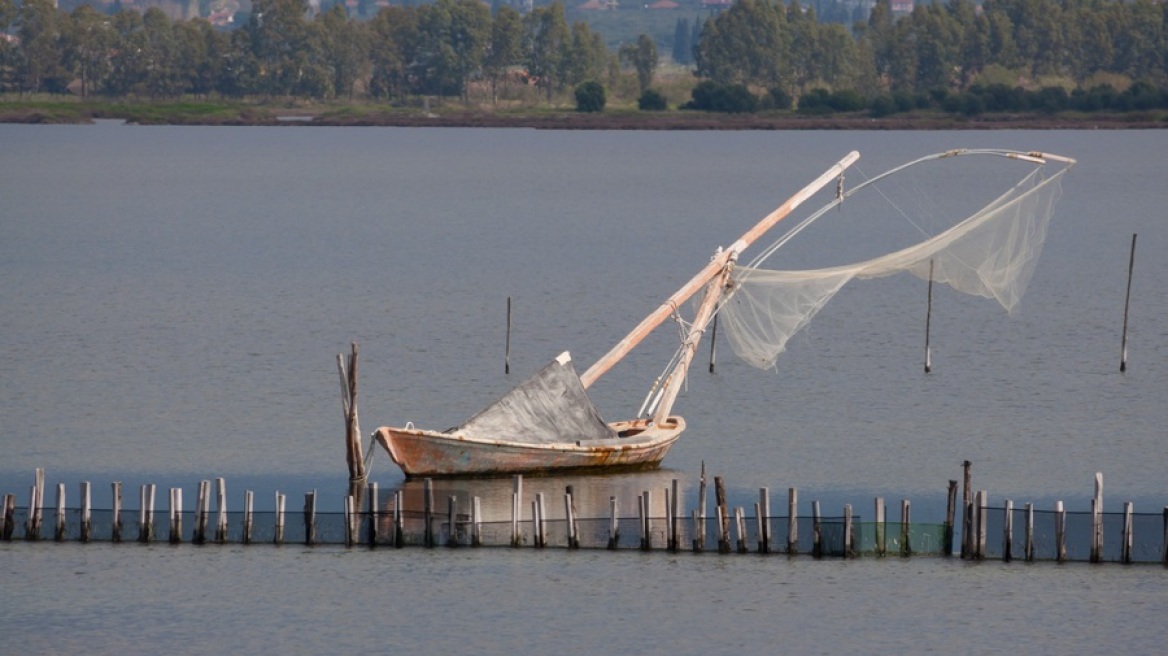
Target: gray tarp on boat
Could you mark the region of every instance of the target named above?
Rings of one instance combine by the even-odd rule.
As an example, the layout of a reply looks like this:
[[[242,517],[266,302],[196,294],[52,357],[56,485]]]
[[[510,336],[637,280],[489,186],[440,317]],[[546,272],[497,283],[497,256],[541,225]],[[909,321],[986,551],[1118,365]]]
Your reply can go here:
[[[606,424],[589,398],[572,364],[569,352],[565,352],[548,365],[460,426],[446,432],[482,438],[513,441],[537,444],[563,443],[616,438],[615,432]]]

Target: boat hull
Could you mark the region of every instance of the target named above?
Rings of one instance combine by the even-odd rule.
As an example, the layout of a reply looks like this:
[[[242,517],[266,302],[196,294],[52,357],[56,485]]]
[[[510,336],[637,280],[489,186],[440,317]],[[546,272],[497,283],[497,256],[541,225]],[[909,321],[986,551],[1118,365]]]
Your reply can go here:
[[[682,417],[670,417],[665,423],[651,424],[644,420],[609,424],[621,438],[610,440],[532,444],[499,439],[492,440],[411,428],[381,427],[375,433],[375,438],[408,477],[428,476],[433,477],[482,476],[517,474],[548,474],[566,471],[593,470],[607,471],[656,468],[686,427]]]

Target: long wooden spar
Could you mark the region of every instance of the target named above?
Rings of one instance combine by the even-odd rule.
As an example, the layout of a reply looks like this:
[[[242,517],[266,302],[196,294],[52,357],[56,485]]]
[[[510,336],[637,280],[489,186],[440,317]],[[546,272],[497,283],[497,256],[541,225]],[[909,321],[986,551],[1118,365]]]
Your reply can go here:
[[[858,160],[860,156],[857,151],[852,151],[820,176],[795,194],[764,218],[728,248],[716,254],[709,264],[647,317],[581,376],[582,385],[587,388],[619,361],[697,291],[725,269],[744,250],[805,201]]]

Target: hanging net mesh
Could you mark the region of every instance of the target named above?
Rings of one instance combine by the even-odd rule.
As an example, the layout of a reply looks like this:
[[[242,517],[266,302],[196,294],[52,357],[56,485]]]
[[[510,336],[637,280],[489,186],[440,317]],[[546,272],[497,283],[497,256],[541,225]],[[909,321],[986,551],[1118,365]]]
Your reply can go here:
[[[996,299],[1009,313],[1019,304],[1033,273],[1060,190],[1060,179],[1074,162],[1060,158],[1045,159],[1008,151],[953,151],[916,160],[862,183],[804,219],[755,260],[735,270],[731,290],[718,311],[734,352],[743,360],[759,368],[772,368],[789,341],[848,281],[888,276],[903,272],[945,284],[962,293]],[[821,216],[827,222],[855,220],[864,227],[849,238],[835,240],[850,247],[885,244],[887,236],[908,225],[910,242],[849,264],[798,270],[770,270],[760,266]],[[977,160],[978,168],[947,169],[953,160]],[[985,191],[986,178],[994,178],[990,191]]]

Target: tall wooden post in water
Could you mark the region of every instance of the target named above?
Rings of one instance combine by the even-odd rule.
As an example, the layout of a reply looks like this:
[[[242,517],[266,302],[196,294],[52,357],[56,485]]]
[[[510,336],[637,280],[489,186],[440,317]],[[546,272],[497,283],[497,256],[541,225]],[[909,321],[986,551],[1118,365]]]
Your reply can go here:
[[[346,426],[347,462],[350,475],[351,488],[350,493],[358,500],[367,476],[361,442],[361,435],[358,416],[357,395],[358,369],[358,345],[353,341],[347,367],[343,354],[338,354],[337,362],[341,388],[343,409]]]

